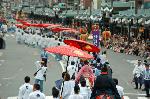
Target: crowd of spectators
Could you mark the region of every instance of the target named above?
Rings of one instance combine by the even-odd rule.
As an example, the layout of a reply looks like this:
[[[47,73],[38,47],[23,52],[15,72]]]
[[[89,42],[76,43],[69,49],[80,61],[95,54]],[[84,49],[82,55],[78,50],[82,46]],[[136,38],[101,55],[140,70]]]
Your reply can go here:
[[[115,35],[113,35],[111,39],[107,41],[107,46],[105,46],[109,49],[111,49],[115,52],[123,53],[131,55],[134,55],[146,58],[146,59],[150,59],[150,43],[149,45],[150,38],[148,38],[145,42],[144,40],[140,40],[136,38],[131,37],[130,40],[129,40],[127,36]]]

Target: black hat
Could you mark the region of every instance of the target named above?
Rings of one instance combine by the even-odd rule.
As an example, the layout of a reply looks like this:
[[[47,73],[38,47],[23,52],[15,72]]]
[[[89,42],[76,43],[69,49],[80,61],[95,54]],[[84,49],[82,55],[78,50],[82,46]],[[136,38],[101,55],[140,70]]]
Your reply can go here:
[[[138,62],[141,62],[141,60],[138,60]]]
[[[150,64],[149,63],[145,63],[145,66],[148,67],[149,67]]]
[[[144,62],[144,64],[147,63],[147,60],[144,60],[143,64]]]

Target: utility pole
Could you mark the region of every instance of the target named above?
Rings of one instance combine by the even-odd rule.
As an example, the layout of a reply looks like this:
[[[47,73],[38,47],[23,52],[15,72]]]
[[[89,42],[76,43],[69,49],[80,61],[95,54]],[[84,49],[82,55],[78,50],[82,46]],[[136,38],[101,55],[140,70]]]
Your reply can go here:
[[[80,5],[79,7],[80,3],[80,0],[78,0],[77,5],[77,16],[79,15]]]
[[[138,10],[138,0],[135,0],[135,14],[137,14]]]
[[[90,7],[90,17],[92,14],[92,8],[93,0],[91,0]]]
[[[113,8],[113,0],[111,0],[111,8]]]
[[[67,12],[68,0],[65,0],[66,6],[66,10]]]

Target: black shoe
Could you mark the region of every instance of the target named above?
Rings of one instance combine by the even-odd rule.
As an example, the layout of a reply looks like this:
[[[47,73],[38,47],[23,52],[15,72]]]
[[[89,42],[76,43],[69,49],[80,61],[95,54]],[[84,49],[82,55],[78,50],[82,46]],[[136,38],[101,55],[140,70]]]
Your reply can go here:
[[[150,95],[146,95],[145,97],[150,97]]]
[[[142,91],[147,91],[144,89],[142,89]]]
[[[133,89],[139,89],[137,87]]]

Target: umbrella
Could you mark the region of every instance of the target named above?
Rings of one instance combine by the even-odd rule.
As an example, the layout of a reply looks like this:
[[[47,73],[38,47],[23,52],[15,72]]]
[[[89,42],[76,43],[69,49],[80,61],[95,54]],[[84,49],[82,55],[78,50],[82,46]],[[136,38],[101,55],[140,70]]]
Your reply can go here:
[[[57,32],[57,33],[65,30],[69,30],[71,28],[67,28],[55,27],[56,28],[52,28],[51,31],[53,32]]]
[[[30,26],[32,25],[28,22],[23,22],[22,24],[26,26]]]
[[[36,27],[41,27],[41,25],[39,24],[32,24],[29,26]]]
[[[45,28],[54,24],[31,24],[31,26],[36,27],[43,28],[41,27]]]
[[[63,32],[76,33],[80,33],[80,32],[74,29],[67,29],[69,30],[64,30]]]
[[[67,72],[67,68],[69,61],[68,63],[69,59],[69,56],[77,57],[89,59],[93,59],[93,56],[90,55],[85,52],[84,52],[81,50],[75,47],[67,45],[63,46],[59,46],[53,47],[45,48],[45,50],[51,53],[59,54],[63,55],[67,55],[68,57],[68,59],[66,68],[66,72]],[[63,86],[62,88],[61,95],[62,95],[63,90]],[[64,86],[64,82],[63,80],[63,84]]]
[[[19,22],[23,24],[31,24],[21,19],[16,19],[18,23]]]
[[[64,43],[68,45],[76,47],[85,51],[92,52],[100,52],[100,49],[94,45],[85,41],[79,40],[75,40],[71,39],[73,40],[64,40]]]
[[[84,52],[81,50],[75,47],[67,45],[63,46],[59,46],[46,48],[45,50],[51,53],[59,54],[63,55],[76,57],[88,59],[93,59],[93,56],[89,55],[88,53]]]
[[[47,28],[51,29],[54,28],[63,26],[58,24],[54,24],[52,25],[47,27]]]
[[[44,23],[46,24],[41,24],[41,26],[45,28],[54,24],[50,24]]]

